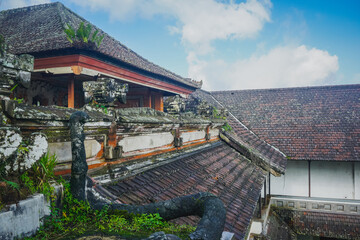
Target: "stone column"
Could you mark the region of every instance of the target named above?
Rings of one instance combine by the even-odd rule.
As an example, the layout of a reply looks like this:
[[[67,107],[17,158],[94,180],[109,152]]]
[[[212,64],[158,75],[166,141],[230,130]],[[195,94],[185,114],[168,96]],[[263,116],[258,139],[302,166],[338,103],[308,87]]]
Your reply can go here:
[[[81,111],[77,111],[71,115],[69,122],[70,128],[71,141],[72,157],[71,178],[70,183],[71,193],[76,199],[86,201],[86,194],[85,189],[86,179],[88,168],[86,160],[86,155],[84,143],[85,136],[84,131],[84,125],[86,121],[89,117],[86,113]]]

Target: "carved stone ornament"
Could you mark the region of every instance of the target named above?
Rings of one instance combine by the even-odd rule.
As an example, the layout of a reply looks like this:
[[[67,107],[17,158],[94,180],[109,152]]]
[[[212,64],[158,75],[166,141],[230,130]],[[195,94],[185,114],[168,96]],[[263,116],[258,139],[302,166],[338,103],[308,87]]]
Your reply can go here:
[[[26,54],[18,56],[10,54],[4,52],[0,57],[0,98],[8,99],[11,93],[11,89],[18,84],[20,84],[27,89],[30,85],[31,75],[31,71],[33,71],[34,58],[31,56]]]
[[[128,84],[122,83],[118,83],[115,79],[109,78],[98,78],[97,81],[93,81],[83,82],[83,88],[85,96],[85,102],[89,103],[92,101],[96,101],[97,103],[106,104],[104,105],[110,104],[117,100],[121,103],[126,103],[126,94],[128,91]]]

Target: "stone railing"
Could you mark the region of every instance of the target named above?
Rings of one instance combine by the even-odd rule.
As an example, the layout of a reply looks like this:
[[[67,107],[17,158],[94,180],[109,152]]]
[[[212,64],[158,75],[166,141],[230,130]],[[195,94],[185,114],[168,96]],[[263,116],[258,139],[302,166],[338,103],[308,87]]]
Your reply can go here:
[[[298,197],[284,196],[277,197],[272,197],[269,204],[278,207],[284,207],[290,209],[304,211],[318,211],[332,213],[352,214],[356,214],[360,215],[360,200],[335,199],[317,198]]]

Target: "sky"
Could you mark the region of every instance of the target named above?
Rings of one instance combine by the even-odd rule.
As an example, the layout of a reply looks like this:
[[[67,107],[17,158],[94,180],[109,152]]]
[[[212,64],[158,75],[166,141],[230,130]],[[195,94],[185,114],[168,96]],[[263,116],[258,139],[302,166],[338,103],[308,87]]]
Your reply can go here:
[[[354,0],[224,0],[85,0],[59,0],[66,6],[112,36],[143,57],[181,76],[203,81],[203,90],[229,90],[294,87],[348,84],[360,84],[360,0]],[[50,2],[53,0],[0,0],[0,10]]]

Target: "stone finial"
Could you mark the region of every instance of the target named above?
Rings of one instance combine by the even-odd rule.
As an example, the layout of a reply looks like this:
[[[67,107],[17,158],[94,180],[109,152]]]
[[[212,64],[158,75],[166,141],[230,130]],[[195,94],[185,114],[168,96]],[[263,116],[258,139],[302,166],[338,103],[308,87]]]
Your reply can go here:
[[[89,103],[92,101],[106,105],[113,103],[117,99],[121,103],[126,103],[126,94],[128,91],[128,85],[124,83],[118,83],[115,79],[109,78],[98,78],[98,80],[96,81],[83,82],[83,88],[85,95],[85,103]]]
[[[180,114],[180,113],[185,111],[185,100],[178,95],[175,95],[177,96],[167,97],[164,103],[164,111],[170,114]]]

